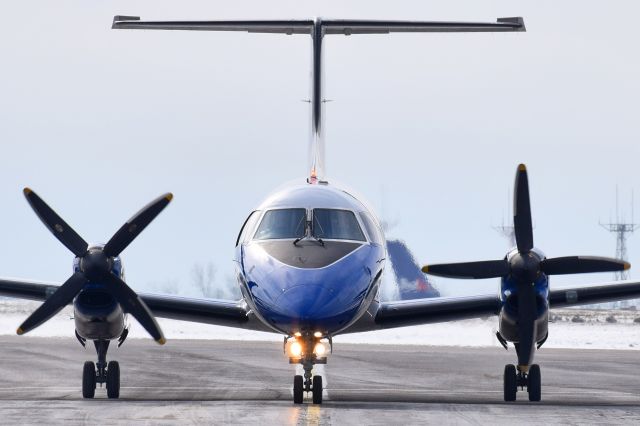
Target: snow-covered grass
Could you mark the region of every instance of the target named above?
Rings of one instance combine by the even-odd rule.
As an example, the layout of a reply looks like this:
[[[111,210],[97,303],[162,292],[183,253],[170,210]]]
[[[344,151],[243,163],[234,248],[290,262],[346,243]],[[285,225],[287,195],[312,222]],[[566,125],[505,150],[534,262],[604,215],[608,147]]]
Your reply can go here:
[[[619,349],[640,350],[640,319],[640,312],[619,310],[613,311],[578,309],[551,311],[550,336],[544,347],[567,348]],[[470,346],[476,347],[491,346],[500,346],[495,337],[498,323],[496,316],[484,319],[477,319],[344,335],[334,337],[334,343],[356,343],[379,344]],[[177,321],[159,318],[159,323],[168,339],[210,339],[267,341],[282,342],[281,335],[203,324]],[[0,301],[0,335],[14,335],[17,327],[39,304],[38,302],[5,299]],[[49,321],[26,335],[45,337],[73,337],[74,331],[73,310],[68,307]],[[135,320],[131,319],[130,338],[147,338],[147,334]]]

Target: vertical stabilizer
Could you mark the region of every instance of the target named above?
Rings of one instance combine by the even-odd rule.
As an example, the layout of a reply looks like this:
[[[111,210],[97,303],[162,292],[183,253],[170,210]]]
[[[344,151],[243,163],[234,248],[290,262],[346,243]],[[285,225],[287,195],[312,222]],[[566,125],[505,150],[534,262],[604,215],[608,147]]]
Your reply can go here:
[[[320,18],[316,18],[314,25],[311,31],[312,53],[312,59],[310,75],[311,83],[310,103],[311,109],[311,133],[309,143],[309,173],[308,182],[313,184],[325,179],[325,149],[324,134],[325,100],[323,96],[324,74],[324,52],[323,47],[324,29]]]
[[[173,21],[141,21],[138,16],[114,16],[112,28],[117,29],[178,30],[207,31],[245,31],[250,33],[303,34],[311,35],[312,45],[311,94],[309,102],[311,106],[311,136],[309,146],[309,183],[315,183],[326,179],[324,130],[324,105],[327,101],[323,97],[323,39],[325,35],[386,34],[397,32],[405,33],[422,32],[501,32],[525,31],[524,21],[521,17],[500,18],[495,22],[462,22],[365,20],[340,20],[315,18],[315,20],[269,20]]]

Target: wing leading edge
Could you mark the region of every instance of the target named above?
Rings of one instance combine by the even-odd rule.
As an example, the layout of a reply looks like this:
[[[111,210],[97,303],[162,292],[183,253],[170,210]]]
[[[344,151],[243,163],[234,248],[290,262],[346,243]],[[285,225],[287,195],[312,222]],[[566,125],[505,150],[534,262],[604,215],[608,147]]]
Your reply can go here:
[[[364,320],[357,322],[354,327],[345,332],[361,332],[365,331],[468,319],[497,315],[501,307],[499,296],[474,296],[469,297],[419,299],[407,301],[381,302],[376,313],[367,321],[366,314]],[[625,281],[605,283],[595,286],[550,290],[549,301],[551,309],[565,307],[600,303],[640,298],[640,281]]]
[[[235,301],[191,298],[171,295],[139,294],[139,296],[156,317],[231,327],[263,331],[274,331],[266,327],[249,312],[242,301]],[[0,278],[0,296],[4,296],[39,301],[44,301],[58,289],[59,284],[53,283],[5,278]]]

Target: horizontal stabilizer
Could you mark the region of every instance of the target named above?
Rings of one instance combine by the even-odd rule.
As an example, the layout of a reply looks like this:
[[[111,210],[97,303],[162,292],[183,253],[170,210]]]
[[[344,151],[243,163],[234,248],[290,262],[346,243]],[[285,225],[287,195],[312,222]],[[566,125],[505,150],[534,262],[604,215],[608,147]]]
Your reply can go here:
[[[297,21],[287,20],[264,20],[256,21],[252,20],[224,21],[140,21],[140,17],[131,17],[115,16],[112,27],[114,29],[140,29],[163,30],[181,30],[204,31],[232,31],[260,33],[303,34],[310,34],[314,24],[313,20],[301,20]]]
[[[396,32],[490,32],[513,31],[525,31],[524,22],[522,18],[501,18],[494,22],[449,22],[427,21],[395,21],[373,20],[323,20],[326,34],[342,34],[346,35],[357,34],[384,34]]]
[[[360,34],[385,34],[395,32],[487,32],[526,31],[523,18],[500,18],[495,22],[467,22],[407,21],[365,20],[319,20],[325,34],[341,34],[345,35]],[[114,17],[112,28],[119,29],[191,30],[200,31],[242,31],[260,33],[304,34],[311,34],[316,22],[312,20],[240,20],[218,21],[141,21],[139,17],[118,15]]]

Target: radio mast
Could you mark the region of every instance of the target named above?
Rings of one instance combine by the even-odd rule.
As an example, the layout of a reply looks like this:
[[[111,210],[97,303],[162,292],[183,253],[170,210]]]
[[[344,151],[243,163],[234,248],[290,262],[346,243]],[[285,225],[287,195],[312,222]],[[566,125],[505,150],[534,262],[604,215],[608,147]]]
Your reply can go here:
[[[618,189],[616,186],[616,217],[615,222],[611,220],[607,223],[600,223],[600,226],[612,233],[616,233],[616,258],[626,261],[628,260],[627,253],[627,244],[626,246],[627,237],[637,229],[639,225],[634,222],[634,195],[632,190],[631,203],[631,221],[627,222],[624,217],[620,215],[618,204]],[[629,279],[629,270],[624,270],[615,272],[615,280],[624,280]]]
[[[618,188],[616,185],[616,200],[615,221],[609,220],[609,223],[600,223],[601,227],[616,235],[616,258],[626,261],[628,260],[627,247],[627,237],[635,231],[639,225],[634,222],[634,195],[632,190],[631,201],[631,222],[625,220],[624,215],[621,216],[619,211]],[[615,271],[615,280],[617,281],[629,279],[629,270]],[[638,304],[638,300],[614,302],[614,307],[625,307]]]

